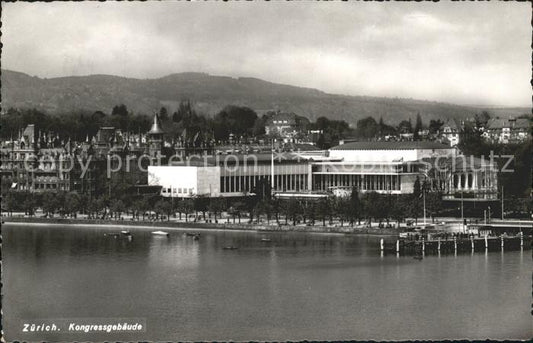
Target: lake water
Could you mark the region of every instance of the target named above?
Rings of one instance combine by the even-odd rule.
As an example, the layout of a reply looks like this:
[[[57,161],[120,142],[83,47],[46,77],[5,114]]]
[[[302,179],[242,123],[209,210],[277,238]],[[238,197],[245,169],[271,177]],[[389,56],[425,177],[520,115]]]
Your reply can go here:
[[[295,233],[213,232],[202,231],[200,240],[196,241],[181,231],[170,231],[170,238],[153,236],[149,230],[131,229],[134,239],[106,237],[104,233],[118,230],[109,228],[15,225],[2,225],[3,291],[3,326],[6,340],[114,341],[137,340],[205,340],[321,340],[460,339],[526,339],[533,336],[533,325],[531,313],[532,269],[531,251],[496,252],[425,257],[421,262],[410,257],[380,256],[379,237]],[[144,318],[147,331],[140,333],[105,333],[91,334],[58,332],[33,334],[22,332],[22,323],[43,318]],[[237,246],[238,250],[223,250],[223,246]],[[266,236],[271,242],[261,242]]]

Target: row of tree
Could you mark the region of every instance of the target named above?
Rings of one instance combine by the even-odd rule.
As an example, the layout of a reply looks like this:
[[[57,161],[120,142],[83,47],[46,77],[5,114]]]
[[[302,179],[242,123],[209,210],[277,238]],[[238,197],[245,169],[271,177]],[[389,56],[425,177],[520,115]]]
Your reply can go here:
[[[251,221],[260,217],[265,218],[268,222],[273,221],[295,224],[301,222],[314,225],[316,221],[321,221],[323,225],[336,219],[341,221],[341,225],[346,222],[353,224],[362,220],[368,223],[374,220],[380,222],[392,220],[400,222],[407,217],[419,218],[422,214],[422,201],[420,196],[413,195],[405,196],[394,196],[371,193],[359,194],[355,188],[350,197],[329,197],[316,201],[283,200],[266,198],[234,199],[198,197],[191,199],[174,200],[157,196],[147,197],[132,197],[129,201],[124,198],[111,198],[104,196],[90,198],[73,192],[51,192],[35,193],[20,191],[7,191],[3,198],[3,207],[7,212],[22,211],[31,216],[35,214],[36,209],[40,208],[45,215],[51,217],[56,215],[74,217],[79,213],[87,214],[89,218],[100,219],[119,218],[126,212],[134,218],[145,220],[147,216],[158,218],[174,216],[184,217],[187,222],[193,213],[195,219],[219,221],[222,212],[227,213],[235,222],[245,216]],[[428,216],[436,216],[441,209],[440,194],[432,192],[425,197]]]

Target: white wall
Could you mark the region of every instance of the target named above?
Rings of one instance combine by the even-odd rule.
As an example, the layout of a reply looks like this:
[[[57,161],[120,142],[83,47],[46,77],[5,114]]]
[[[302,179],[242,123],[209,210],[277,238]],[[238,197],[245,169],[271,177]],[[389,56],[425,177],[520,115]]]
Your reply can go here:
[[[394,150],[330,150],[330,158],[343,158],[343,161],[372,162],[388,162],[397,161],[403,158],[403,161],[414,161],[425,158],[448,155],[453,157],[454,153],[454,148],[448,149],[416,149]]]
[[[182,197],[189,196],[189,189],[192,189],[192,194],[197,194],[198,185],[197,170],[198,167],[190,166],[148,166],[148,185],[157,185],[163,187],[162,192],[162,196],[172,196],[164,190],[170,188],[173,196]],[[176,192],[181,189],[181,193]]]
[[[220,194],[220,167],[209,166],[211,167],[197,167],[197,191],[199,195],[209,195],[213,197],[218,197]]]
[[[404,161],[413,161],[417,159],[417,155],[416,150],[412,149],[408,150],[330,150],[330,157],[337,158],[342,158],[346,161],[371,162],[389,162],[403,158]]]

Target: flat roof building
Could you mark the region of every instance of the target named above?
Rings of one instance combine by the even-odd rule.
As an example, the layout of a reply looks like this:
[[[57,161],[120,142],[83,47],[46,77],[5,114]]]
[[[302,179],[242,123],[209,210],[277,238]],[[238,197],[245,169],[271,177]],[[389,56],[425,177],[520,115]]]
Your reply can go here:
[[[413,192],[416,180],[428,180],[433,190],[440,191],[450,199],[454,199],[457,192],[468,193],[474,197],[484,199],[494,199],[497,193],[496,176],[494,166],[487,162],[475,161],[474,165],[466,164],[456,169],[457,149],[435,142],[352,142],[331,148],[329,151],[319,151],[300,153],[282,153],[264,154],[200,156],[167,166],[149,166],[148,171],[148,184],[162,186],[162,195],[169,197],[192,197],[196,196],[225,197],[243,196],[252,193],[258,192],[258,187],[270,187],[273,193],[317,195],[332,194],[345,194],[355,187],[360,192],[375,192],[387,194],[409,194]]]

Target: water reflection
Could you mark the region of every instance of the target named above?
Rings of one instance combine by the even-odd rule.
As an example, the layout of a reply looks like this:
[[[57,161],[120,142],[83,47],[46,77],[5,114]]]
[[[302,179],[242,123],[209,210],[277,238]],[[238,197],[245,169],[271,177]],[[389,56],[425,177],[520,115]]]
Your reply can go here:
[[[528,303],[522,300],[530,294],[531,259],[523,257],[524,251],[426,255],[422,260],[380,252],[380,237],[291,233],[217,232],[202,232],[198,241],[180,231],[170,231],[169,238],[153,236],[146,230],[131,230],[132,237],[104,235],[112,229],[14,226],[5,225],[3,231],[5,333],[8,340],[49,340],[50,337],[19,336],[18,325],[21,318],[110,317],[146,317],[148,329],[145,335],[102,336],[100,340],[260,340],[387,339],[504,338],[526,338],[532,335]],[[84,340],[84,336],[62,336],[65,341]],[[223,250],[232,245],[235,250]]]

